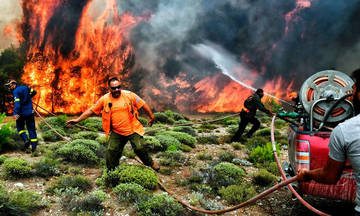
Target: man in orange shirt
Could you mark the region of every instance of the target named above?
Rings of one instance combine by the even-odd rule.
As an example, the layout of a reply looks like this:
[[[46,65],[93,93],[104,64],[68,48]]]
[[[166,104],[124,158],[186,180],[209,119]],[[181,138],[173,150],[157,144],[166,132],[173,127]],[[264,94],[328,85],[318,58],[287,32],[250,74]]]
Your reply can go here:
[[[109,170],[116,168],[119,164],[119,160],[122,154],[123,148],[129,140],[137,156],[138,155],[145,165],[150,166],[155,170],[159,170],[158,164],[154,161],[152,159],[148,153],[144,148],[144,140],[143,136],[145,132],[143,127],[138,118],[138,110],[143,108],[145,112],[150,118],[149,125],[151,126],[154,121],[154,116],[149,106],[138,96],[134,93],[126,90],[121,90],[120,82],[115,76],[108,81],[110,92],[101,97],[92,107],[83,113],[77,118],[67,122],[67,126],[75,124],[89,117],[93,114],[98,114],[102,113],[103,130],[108,138],[108,145],[106,153],[106,165]]]

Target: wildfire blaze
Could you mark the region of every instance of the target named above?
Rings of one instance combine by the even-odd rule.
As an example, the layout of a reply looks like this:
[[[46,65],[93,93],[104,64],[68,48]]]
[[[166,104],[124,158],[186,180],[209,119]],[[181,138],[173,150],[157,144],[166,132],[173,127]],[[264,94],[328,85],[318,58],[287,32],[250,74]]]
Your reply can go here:
[[[246,6],[233,3],[228,5],[219,1],[205,10],[202,4],[195,4],[189,7],[188,3],[171,2],[154,4],[150,3],[136,4],[118,0],[85,0],[81,1],[69,0],[21,0],[23,17],[18,29],[21,29],[21,42],[27,50],[27,63],[24,68],[23,82],[39,91],[34,101],[52,112],[75,114],[83,112],[107,91],[106,81],[109,76],[116,76],[121,79],[123,88],[131,90],[143,97],[150,106],[158,110],[173,109],[184,112],[237,112],[242,109],[243,101],[253,93],[254,88],[262,88],[266,93],[285,100],[288,93],[299,87],[299,80],[293,80],[291,75],[301,71],[296,66],[297,59],[287,59],[286,52],[294,37],[307,40],[306,34],[311,31],[311,26],[304,26],[308,19],[302,18],[302,13],[311,9],[319,1],[311,0],[294,0],[285,6],[280,12],[270,11],[280,24],[273,26],[272,34],[266,35],[266,28],[257,29],[253,26],[263,25],[267,26],[268,20],[258,15],[263,13]],[[233,15],[239,23],[231,21],[227,32],[227,23],[218,26],[218,16],[202,16],[213,8],[220,11],[225,10],[234,4]],[[208,42],[213,43],[222,48],[212,55],[207,49],[200,55],[190,48]],[[14,26],[9,25],[2,30],[8,35],[15,37]],[[182,7],[190,12],[189,20],[180,12],[177,7]],[[220,31],[208,31],[208,26],[212,26]],[[307,70],[303,73],[311,73],[316,71]],[[236,10],[243,14],[237,17]],[[237,31],[234,27],[245,28]],[[263,9],[268,9],[264,2]],[[265,101],[273,98],[265,97]],[[299,66],[306,68],[305,64]],[[201,34],[196,32],[201,29]],[[255,35],[260,37],[249,37]]]
[[[243,102],[249,96],[254,93],[251,89],[246,88],[234,81],[220,73],[213,77],[208,77],[202,80],[195,85],[196,90],[197,88],[198,96],[202,102],[195,108],[200,112],[204,113],[209,112],[240,112],[243,107]],[[292,91],[292,83],[287,83],[283,81],[281,77],[270,81],[267,81],[264,87],[263,86],[264,91],[278,98],[286,98],[288,94]],[[273,99],[265,95],[263,101],[268,101]],[[276,99],[275,102],[280,103]],[[288,86],[285,89],[284,86]]]
[[[106,91],[105,80],[111,75],[115,75],[121,79],[125,88],[128,84],[129,69],[133,63],[134,54],[133,49],[127,38],[130,31],[140,20],[146,19],[146,17],[133,17],[130,13],[119,14],[114,0],[106,1],[106,5],[101,14],[96,17],[92,16],[94,8],[90,1],[65,1],[61,0],[45,1],[37,1],[23,1],[23,8],[24,18],[22,26],[23,32],[23,39],[28,45],[28,62],[25,66],[22,80],[38,90],[36,101],[39,105],[58,113],[79,113],[84,111],[90,106]]]

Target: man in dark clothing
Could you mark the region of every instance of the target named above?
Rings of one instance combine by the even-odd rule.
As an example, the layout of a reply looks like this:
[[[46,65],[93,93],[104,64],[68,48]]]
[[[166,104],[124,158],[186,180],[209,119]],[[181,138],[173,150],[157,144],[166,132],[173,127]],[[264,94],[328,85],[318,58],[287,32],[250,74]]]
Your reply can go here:
[[[38,143],[36,131],[34,115],[32,103],[32,97],[36,95],[36,91],[28,86],[18,86],[16,80],[8,80],[6,84],[5,84],[12,93],[14,98],[14,105],[13,118],[16,122],[17,131],[23,140],[25,144],[24,149],[25,150],[32,144],[32,152],[35,152]],[[25,123],[30,137],[30,141],[26,133]]]
[[[268,114],[272,114],[271,111],[267,110],[263,104],[262,105],[261,99],[264,95],[264,93],[262,89],[257,89],[255,93],[247,98],[244,103],[244,107],[240,114],[241,120],[238,129],[235,134],[230,141],[234,142],[239,141],[248,123],[252,123],[253,125],[251,129],[249,131],[245,136],[249,139],[255,131],[259,129],[260,125],[260,124],[259,120],[255,117],[257,109],[264,112]]]

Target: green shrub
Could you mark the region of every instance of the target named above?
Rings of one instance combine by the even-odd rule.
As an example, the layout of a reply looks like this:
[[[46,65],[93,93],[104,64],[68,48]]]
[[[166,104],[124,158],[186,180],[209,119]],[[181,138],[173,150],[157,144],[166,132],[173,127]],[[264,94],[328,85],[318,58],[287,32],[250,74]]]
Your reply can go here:
[[[100,135],[96,132],[90,131],[81,131],[81,132],[74,134],[73,133],[70,137],[73,139],[83,139],[96,140],[99,136]]]
[[[187,145],[181,144],[179,148],[181,151],[186,152],[191,152],[192,150],[192,148],[191,147]]]
[[[235,154],[229,151],[224,151],[220,153],[219,156],[219,160],[225,162],[232,162],[232,160],[236,157]]]
[[[175,127],[171,130],[178,132],[181,132],[186,133],[192,136],[196,136],[196,132],[194,128],[191,126],[177,126],[179,127]]]
[[[26,215],[26,216],[30,215],[30,211],[29,211],[26,209],[24,209],[11,202],[10,201],[10,196],[7,191],[3,182],[0,182],[0,215]]]
[[[168,151],[170,152],[163,152],[159,153],[160,160],[160,164],[166,166],[174,167],[178,166],[182,166],[185,162],[186,161],[186,157],[183,156],[182,152],[178,151],[172,151],[174,152]]]
[[[197,155],[197,159],[202,160],[212,160],[213,158],[214,157],[210,154],[206,152],[202,152]]]
[[[54,128],[61,129],[65,130],[65,126],[67,119],[67,117],[65,116],[59,116],[55,117],[51,117],[45,118],[45,121],[50,125]],[[50,129],[44,122],[44,121],[40,121],[38,125],[41,131],[44,132],[49,131]]]
[[[173,144],[169,146],[166,150],[166,152],[172,152],[179,151],[180,150],[180,146],[178,145]]]
[[[249,150],[253,150],[252,149],[257,147],[259,146],[261,147],[267,145],[265,144],[269,142],[269,140],[263,137],[260,137],[256,136],[258,137],[253,137],[249,139],[248,138],[245,144]]]
[[[232,118],[226,118],[228,119],[224,119],[223,122],[224,125],[238,125],[239,121],[238,119]]]
[[[108,195],[102,191],[94,191],[84,195],[80,193],[79,195],[75,195],[75,196],[71,193],[65,194],[67,193],[63,193],[62,196],[63,197],[62,204],[63,208],[68,211],[71,211],[71,213],[88,213],[84,215],[104,215],[105,206],[104,205],[105,200],[108,198]],[[75,214],[78,215],[80,214]]]
[[[44,141],[48,141],[53,142],[62,140],[62,139],[58,134],[51,130],[47,130],[42,133],[42,139],[43,137]],[[66,134],[63,128],[61,128],[55,127],[54,129],[60,134],[63,136],[67,135]]]
[[[34,164],[35,174],[37,176],[46,178],[57,175],[58,174],[58,170],[57,167],[58,161],[50,158],[42,158],[41,161]]]
[[[42,197],[37,192],[26,190],[28,191],[13,191],[8,193],[4,185],[5,184],[0,184],[0,215],[10,215],[8,216],[14,215],[29,216],[33,213],[47,206],[46,202],[42,201]]]
[[[3,164],[5,160],[9,158],[9,156],[5,155],[1,155],[0,158],[0,165],[2,165]]]
[[[280,138],[282,139],[277,139],[276,142],[281,146],[287,146],[288,144],[288,140],[284,138]]]
[[[219,141],[217,136],[211,135],[212,136],[207,136],[197,137],[197,139],[198,143],[203,144],[219,144]]]
[[[194,148],[197,142],[197,140],[193,137],[187,134],[182,132],[168,131],[163,131],[165,132],[160,132],[157,134],[162,135],[171,136],[175,138],[182,143],[182,144],[187,145]]]
[[[267,186],[272,183],[276,181],[276,177],[271,173],[269,172],[265,169],[260,169],[258,172],[254,173],[252,177],[255,184],[262,186]]]
[[[161,167],[159,171],[157,171],[161,174],[166,175],[171,175],[172,174],[172,170],[174,169],[169,168]]]
[[[25,209],[31,212],[34,212],[45,207],[46,207],[46,205],[42,200],[42,196],[34,191],[30,191],[26,190],[28,191],[21,191],[11,192],[10,195],[10,203],[20,208]]]
[[[139,117],[139,120],[142,125],[145,126],[148,124],[148,120],[147,119],[143,117]]]
[[[100,153],[100,145],[98,142],[91,140],[82,139],[78,139],[70,142],[61,147],[56,151],[58,155],[64,158],[65,160],[77,163],[90,164],[95,164],[98,162],[99,158],[96,153]]]
[[[160,123],[167,124],[171,125],[175,123],[175,120],[170,117],[164,113],[159,112],[155,112],[157,113],[154,113],[155,121],[155,123]]]
[[[227,186],[235,184],[240,184],[242,179],[245,175],[245,171],[241,168],[231,163],[227,162],[222,162],[214,167],[211,171],[210,180],[210,184],[213,188],[218,189],[222,187],[223,186]]]
[[[202,124],[198,127],[201,129],[206,129],[213,130],[219,127],[210,123],[204,123],[206,124]]]
[[[271,173],[277,176],[280,175],[280,171],[279,170],[276,162],[274,161],[272,162],[264,162],[262,165],[263,169],[264,168]]]
[[[147,201],[143,202],[140,203],[138,207],[138,215],[141,216],[157,216],[161,215],[165,216],[179,216],[184,215],[184,210],[182,206],[172,197],[167,194],[157,194]]]
[[[102,136],[100,135],[94,140],[96,141],[101,145],[106,147],[107,145],[107,141],[106,136]]]
[[[257,137],[264,137],[268,139],[269,141],[270,139],[271,133],[271,129],[269,128],[263,128],[265,129],[261,129],[255,132],[254,136]],[[275,130],[274,133],[275,138],[277,138],[281,137],[281,135],[279,131]]]
[[[15,130],[12,128],[11,127],[11,122],[8,122],[8,123],[1,126],[0,129],[0,152],[2,151],[5,146],[10,144],[10,143],[14,142],[14,140],[13,138],[15,134]],[[6,116],[5,113],[1,113],[0,116],[0,124],[2,123]]]
[[[30,177],[32,173],[32,169],[28,162],[23,159],[15,158],[10,158],[5,160],[2,166],[3,167],[4,177],[8,179],[17,179]]]
[[[91,192],[86,194],[82,193],[76,188],[68,188],[61,190],[59,190],[58,194],[61,198],[60,202],[64,211],[70,211],[70,215],[78,215],[76,216],[85,215],[104,215],[105,206],[104,205],[105,200],[109,197],[107,194],[100,190]]]
[[[88,118],[80,122],[79,121],[79,125],[81,125],[93,130],[102,131],[103,131],[102,122],[102,118],[100,117],[92,117]]]
[[[238,129],[238,125],[229,125],[226,129],[226,131],[230,134],[235,134],[235,133]]]
[[[96,182],[107,187],[113,187],[119,184],[120,183],[136,183],[142,186],[147,189],[151,190],[156,188],[158,183],[158,179],[156,175],[153,170],[151,170],[142,166],[125,164],[120,164],[116,169],[111,171],[105,172],[103,174]]]
[[[163,147],[159,140],[155,137],[149,136],[144,136],[145,142],[145,146],[143,147],[145,147],[147,151],[152,152],[157,152],[163,150]]]
[[[287,122],[281,119],[276,119],[275,122],[275,126],[276,128],[280,128],[280,129],[287,126],[288,125]]]
[[[113,191],[117,196],[117,198],[119,202],[126,202],[130,203],[134,202],[139,203],[139,202],[147,200],[150,196],[150,193],[140,185],[135,183],[124,183],[120,184],[114,188],[113,187]]]
[[[88,191],[92,189],[92,184],[90,179],[84,176],[80,175],[72,176],[68,175],[65,175],[61,176],[50,184],[50,186],[45,190],[49,193],[52,194],[61,192],[66,189],[69,188],[76,188],[80,191]]]
[[[231,142],[231,146],[236,150],[239,150],[244,148],[246,147],[242,144],[238,142],[233,142],[232,144]]]
[[[177,125],[181,125],[186,126],[187,125],[191,125],[194,123],[192,121],[184,120],[177,120],[179,121],[175,121],[176,126]]]
[[[123,156],[125,156],[129,158],[135,158],[136,155],[133,149],[129,148],[131,149],[125,147],[123,151]]]
[[[259,146],[252,150],[250,154],[250,160],[255,163],[263,163],[267,161],[269,162],[274,161],[275,161],[275,158],[273,154],[272,144],[271,143],[267,143],[265,146],[261,147]],[[278,145],[276,145],[277,154],[279,155],[280,154]]]
[[[235,205],[243,202],[253,197],[257,194],[255,190],[251,185],[246,184],[242,184],[240,185],[231,185],[225,188],[226,187],[222,187],[219,191],[219,193],[223,199],[224,199],[230,204]]]
[[[181,145],[180,141],[179,141],[175,138],[174,137],[162,134],[158,134],[155,136],[158,141],[159,141],[163,148],[163,149],[167,149],[170,145],[175,145],[179,146]]]
[[[203,194],[209,194],[213,193],[213,189],[210,186],[202,184],[195,184],[192,186],[192,190],[199,192]]]
[[[218,139],[220,144],[231,143],[232,135],[223,135],[218,138],[220,139]]]

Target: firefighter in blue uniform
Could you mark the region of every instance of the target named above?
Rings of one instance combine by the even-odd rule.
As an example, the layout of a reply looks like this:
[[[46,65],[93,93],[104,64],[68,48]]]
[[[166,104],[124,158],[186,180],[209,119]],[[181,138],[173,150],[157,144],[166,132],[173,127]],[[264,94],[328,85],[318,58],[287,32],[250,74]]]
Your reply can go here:
[[[14,98],[14,106],[13,117],[16,122],[16,127],[19,134],[23,140],[25,144],[24,146],[24,150],[27,150],[31,144],[32,148],[32,152],[36,151],[38,141],[36,131],[34,115],[33,107],[32,102],[32,97],[36,95],[37,92],[33,89],[27,86],[18,86],[15,80],[9,79],[5,85],[11,90]],[[28,131],[30,139],[28,137],[25,128],[25,124]]]

